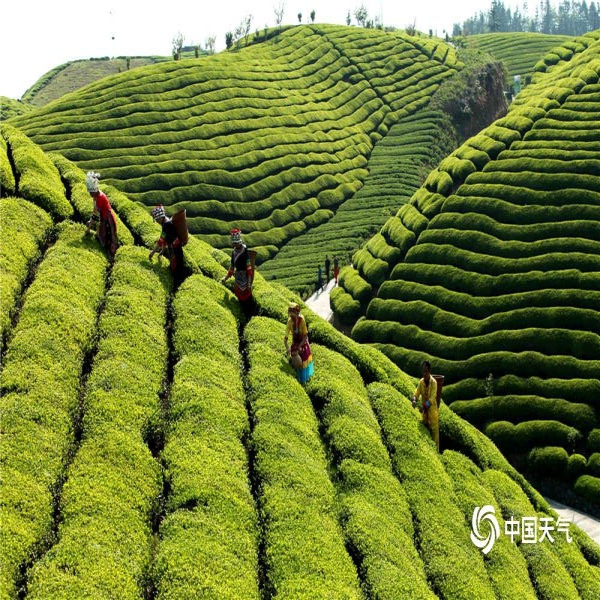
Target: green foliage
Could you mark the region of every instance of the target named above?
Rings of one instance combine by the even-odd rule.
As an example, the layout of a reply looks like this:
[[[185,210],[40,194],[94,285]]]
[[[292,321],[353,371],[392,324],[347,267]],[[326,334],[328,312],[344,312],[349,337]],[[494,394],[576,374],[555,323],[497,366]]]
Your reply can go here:
[[[587,461],[587,471],[593,475],[600,476],[600,453],[596,452],[592,453]]]
[[[472,519],[475,507],[485,505],[493,506],[498,517],[500,532],[504,532],[504,521],[493,494],[483,478],[481,470],[468,458],[458,452],[449,450],[443,453],[443,463],[446,471],[451,479],[458,505],[467,522]],[[508,537],[500,535],[487,557],[486,568],[490,576],[497,597],[518,599],[525,598],[537,598],[529,577],[526,562],[515,545],[511,543]]]
[[[569,452],[573,451],[582,438],[581,434],[574,428],[553,420],[525,421],[514,425],[506,421],[498,421],[490,424],[485,428],[485,432],[490,438],[503,452],[517,452],[529,449],[536,446],[555,446],[563,448]]]
[[[587,440],[587,448],[589,452],[600,452],[600,429],[593,429],[589,434]]]
[[[250,434],[241,369],[238,333],[239,304],[232,294],[217,283],[198,275],[193,275],[182,284],[175,299],[174,347],[177,359],[170,399],[170,417],[163,457],[170,485],[166,516],[161,526],[161,541],[158,547],[154,579],[160,598],[195,598],[199,596],[258,598],[258,525],[248,477],[248,459],[243,441]]]
[[[361,303],[353,298],[351,294],[347,293],[342,287],[336,287],[330,291],[330,305],[332,310],[342,323],[349,325],[354,324],[361,314]]]
[[[541,419],[552,419],[573,427],[583,432],[588,431],[594,424],[596,419],[594,409],[586,403],[569,401],[559,398],[547,398],[531,395],[520,395],[515,394],[503,396],[495,395],[491,398],[481,398],[470,400],[460,400],[452,402],[451,407],[457,414],[471,423],[482,428],[487,422],[507,420],[518,422]],[[449,394],[445,385],[444,390],[444,399],[449,402]]]
[[[428,579],[438,595],[455,598],[496,598],[480,554],[469,538],[467,525],[452,489],[452,481],[443,467],[429,433],[419,421],[409,402],[389,386],[373,384],[368,387],[370,401],[377,416],[391,454],[394,471],[403,483],[415,524],[415,535],[421,554],[425,559],[425,570]]]
[[[576,481],[574,485],[574,492],[589,501],[597,504],[600,496],[600,477],[595,477],[591,475],[581,475]]]
[[[361,596],[355,569],[347,552],[336,516],[335,492],[327,473],[327,463],[318,433],[318,424],[310,402],[280,350],[283,346],[284,325],[262,317],[251,319],[245,330],[245,339],[248,345],[250,404],[255,420],[253,435],[253,451],[255,455],[255,472],[261,483],[260,511],[265,530],[265,554],[267,565],[268,589],[297,598],[332,595],[355,599]]]
[[[548,475],[561,476],[565,474],[568,464],[569,457],[567,452],[563,447],[549,446],[544,447],[536,447],[531,450],[528,455],[528,468],[537,474],[544,475]]]
[[[73,215],[73,208],[65,197],[64,190],[58,171],[46,154],[26,136],[18,130],[10,125],[3,123],[0,129],[0,133],[9,147],[14,162],[15,168],[19,175],[19,195],[49,212],[56,219],[64,219]]]
[[[4,595],[15,595],[14,585],[19,575],[19,567],[49,538],[52,524],[52,493],[63,470],[63,463],[73,443],[73,418],[77,414],[80,388],[80,376],[85,356],[92,346],[97,309],[102,299],[107,261],[100,249],[84,235],[84,227],[64,224],[59,230],[58,240],[49,250],[39,267],[34,281],[27,291],[19,319],[6,354],[1,377],[3,442],[0,446],[2,469],[3,526],[0,535],[1,588]]]
[[[315,344],[312,348],[317,369],[315,375],[306,387],[319,416],[334,466],[341,476],[337,486],[341,497],[342,521],[346,537],[359,560],[359,570],[363,575],[366,587],[376,596],[395,597],[404,596],[424,598],[433,597],[426,584],[423,564],[411,541],[414,535],[412,519],[405,492],[392,473],[390,459],[381,438],[381,431],[372,410],[360,375],[348,360],[336,353]],[[378,527],[372,528],[372,523],[378,523]]]
[[[14,195],[16,188],[16,184],[14,174],[8,156],[7,151],[8,149],[6,141],[4,137],[0,135],[0,195],[4,197]]]
[[[50,234],[52,226],[52,220],[46,212],[34,205],[26,201],[13,198],[4,198],[0,204],[0,228],[4,241],[0,247],[0,270],[2,274],[0,281],[0,339],[4,339],[9,331],[12,317],[14,316],[19,297],[31,267],[40,256],[42,246]]]
[[[582,454],[574,453],[568,457],[567,468],[567,472],[568,476],[572,479],[576,479],[585,472],[586,465],[587,463],[586,458]]]

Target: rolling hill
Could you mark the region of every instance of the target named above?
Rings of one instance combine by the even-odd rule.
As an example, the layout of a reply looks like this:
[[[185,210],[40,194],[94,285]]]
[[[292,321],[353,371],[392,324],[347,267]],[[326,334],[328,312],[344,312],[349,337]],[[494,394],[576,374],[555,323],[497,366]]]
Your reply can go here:
[[[356,195],[368,176],[368,161],[376,142],[396,126],[401,140],[411,127],[426,133],[416,140],[422,148],[424,136],[435,144],[435,119],[423,112],[440,84],[462,68],[454,49],[438,40],[348,27],[317,25],[295,27],[264,43],[200,59],[154,65],[106,78],[28,115],[11,121],[47,151],[58,151],[84,169],[99,170],[107,184],[116,185],[132,199],[148,207],[161,202],[170,211],[186,207],[192,234],[216,247],[227,248],[229,228],[241,226],[250,245],[257,249],[265,277],[282,281],[299,291],[312,288],[316,266],[324,257],[322,249],[312,247],[316,238],[332,253],[353,251],[396,210],[403,195],[382,197],[374,212],[371,199]],[[419,169],[428,154],[400,163],[408,172],[410,185],[405,198],[421,183]],[[396,164],[387,170],[388,188],[397,183]],[[300,238],[309,231],[313,239],[304,245]],[[411,133],[406,146],[415,145],[415,133]]]
[[[557,518],[543,499],[484,435],[442,404],[440,417],[443,452],[440,456],[408,400],[415,382],[377,350],[351,340],[305,308],[316,364],[315,378],[305,387],[299,385],[281,351],[288,304],[298,296],[256,274],[255,296],[261,312],[246,323],[231,291],[219,283],[229,256],[193,237],[184,250],[190,276],[175,290],[166,265],[148,262],[148,252],[159,232],[145,209],[114,187],[104,186],[119,217],[120,247],[112,264],[83,226],[92,209],[83,171],[59,154],[45,152],[14,127],[0,125],[0,216],[5,243],[0,246],[2,277],[2,333],[0,484],[0,598],[59,598],[108,597],[129,598],[425,598],[597,598],[600,593],[600,548],[576,527],[571,527],[572,543],[557,531],[555,543],[516,544],[501,535],[485,558],[470,538],[473,507],[487,505],[495,512],[500,526],[524,517]]]
[[[560,493],[596,512],[600,509],[600,481],[598,467],[598,416],[600,392],[600,175],[598,123],[600,112],[600,35],[600,31],[566,42],[541,60],[531,84],[517,96],[506,116],[471,138],[440,163],[406,205],[383,228],[374,247],[369,243],[354,258],[359,272],[342,274],[350,283],[332,297],[333,305],[357,312],[356,303],[368,304],[365,318],[355,324],[352,335],[359,342],[374,343],[407,372],[417,376],[422,359],[429,358],[446,377],[445,398],[453,410],[485,431],[518,466],[555,495]],[[369,285],[377,290],[375,299],[363,291]]]

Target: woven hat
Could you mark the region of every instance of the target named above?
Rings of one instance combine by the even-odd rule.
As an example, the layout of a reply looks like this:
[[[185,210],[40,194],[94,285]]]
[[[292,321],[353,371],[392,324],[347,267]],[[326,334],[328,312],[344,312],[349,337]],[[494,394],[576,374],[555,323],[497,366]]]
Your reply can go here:
[[[296,314],[299,314],[301,309],[300,310],[300,306],[297,303],[291,302],[288,308],[288,312],[292,312]]]
[[[235,244],[242,243],[242,237],[241,230],[239,229],[233,229],[231,230],[230,231],[230,240],[232,244]]]
[[[160,218],[166,218],[166,214],[163,205],[159,205],[154,208],[153,208],[151,212],[152,216],[155,221]]]
[[[100,174],[92,171],[88,171],[86,175],[86,185],[88,192],[92,193],[99,191],[99,186],[98,179],[100,178]]]

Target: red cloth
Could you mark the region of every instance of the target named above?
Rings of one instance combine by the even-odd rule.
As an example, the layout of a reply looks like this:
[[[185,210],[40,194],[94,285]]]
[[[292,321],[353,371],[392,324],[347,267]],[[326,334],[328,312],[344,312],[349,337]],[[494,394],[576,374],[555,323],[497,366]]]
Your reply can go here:
[[[99,191],[97,195],[94,199],[94,205],[96,212],[98,212],[102,221],[106,220],[111,212],[111,206],[108,198],[103,192]]]

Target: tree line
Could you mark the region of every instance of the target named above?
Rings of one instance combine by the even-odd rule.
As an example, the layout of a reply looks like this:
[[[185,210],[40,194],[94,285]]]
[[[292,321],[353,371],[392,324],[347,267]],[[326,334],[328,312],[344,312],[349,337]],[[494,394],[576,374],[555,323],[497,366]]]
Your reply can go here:
[[[491,5],[488,11],[480,11],[477,15],[465,20],[462,24],[456,23],[453,27],[453,36],[477,34],[495,32],[535,32],[549,34],[559,34],[577,36],[600,28],[600,2],[593,1],[589,3],[585,0],[561,0],[557,7],[552,5],[549,0],[543,0],[535,7],[533,16],[528,14],[528,5],[526,0],[521,9],[518,4],[513,11],[500,0],[492,0]]]

